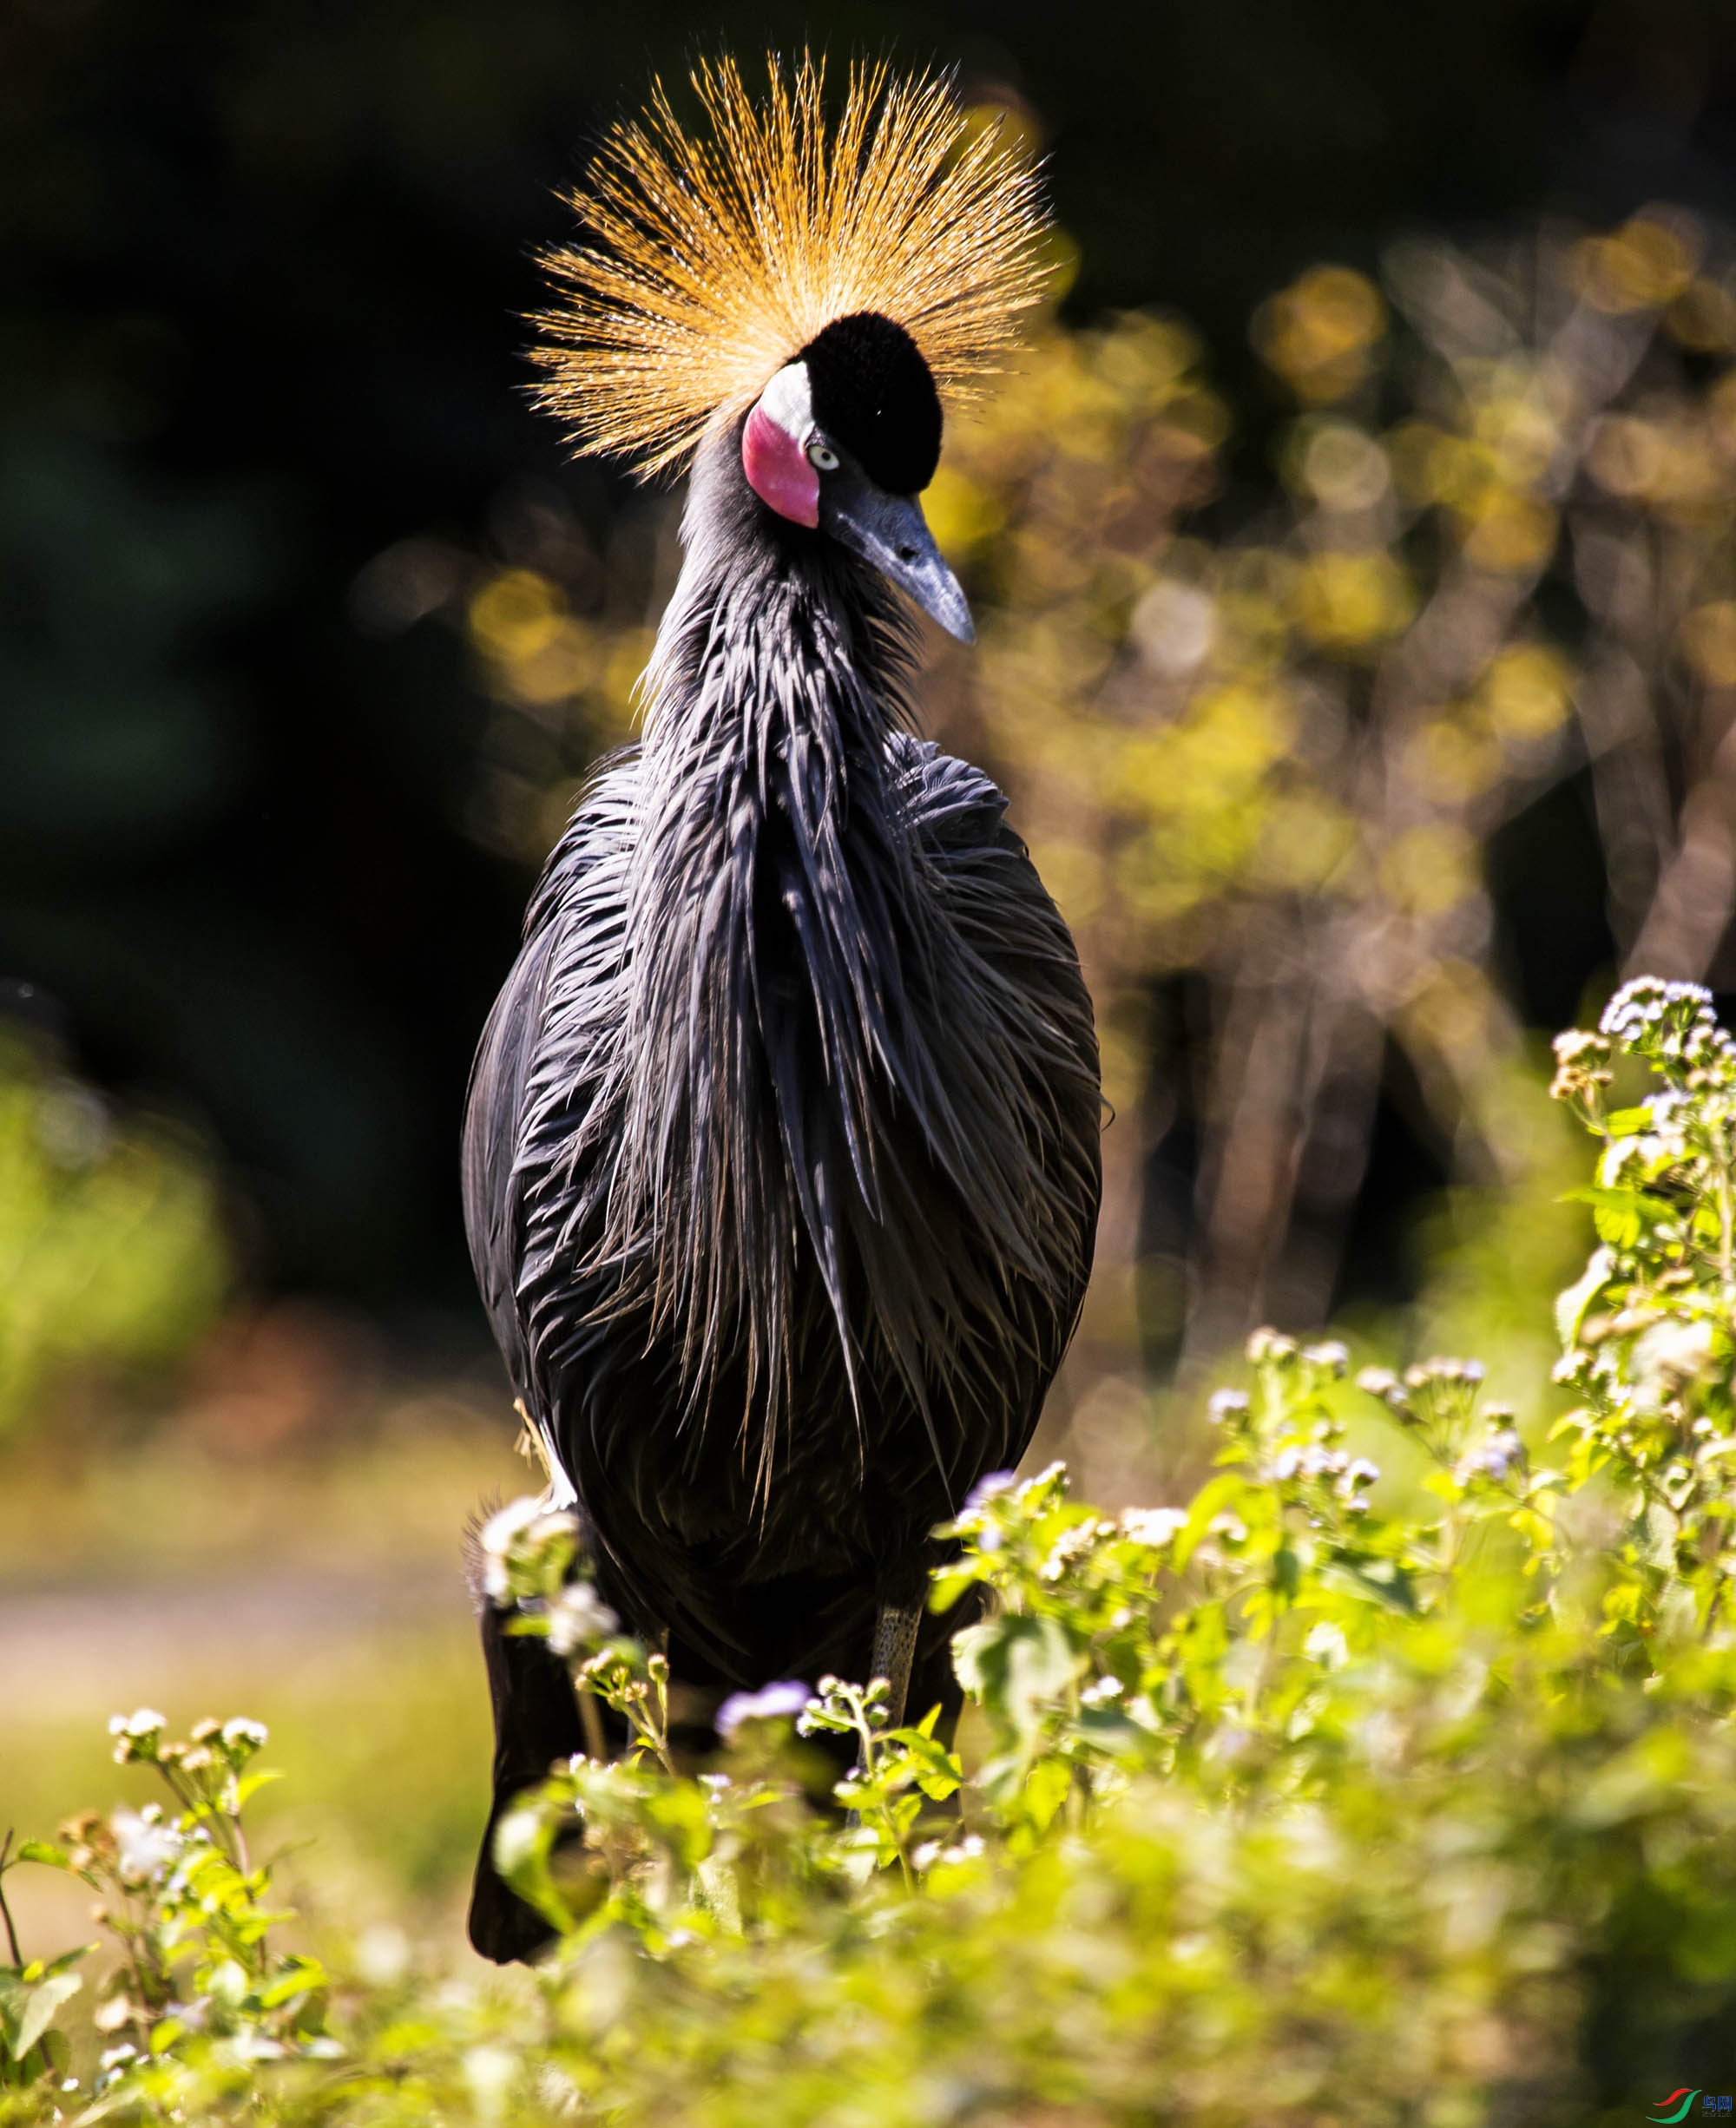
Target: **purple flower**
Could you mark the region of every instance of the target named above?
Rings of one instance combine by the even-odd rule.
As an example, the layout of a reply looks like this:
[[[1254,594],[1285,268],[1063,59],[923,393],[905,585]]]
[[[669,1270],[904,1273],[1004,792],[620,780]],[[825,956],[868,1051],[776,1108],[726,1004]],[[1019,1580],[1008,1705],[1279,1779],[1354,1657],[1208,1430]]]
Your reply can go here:
[[[740,1726],[746,1721],[789,1718],[802,1712],[812,1696],[809,1686],[797,1680],[772,1683],[756,1691],[734,1693],[724,1701],[715,1718],[716,1732],[726,1744],[733,1741]]]
[[[1016,1474],[1007,1469],[983,1474],[971,1489],[965,1500],[963,1512],[970,1513],[980,1510],[992,1499],[1011,1489],[1016,1482]]]

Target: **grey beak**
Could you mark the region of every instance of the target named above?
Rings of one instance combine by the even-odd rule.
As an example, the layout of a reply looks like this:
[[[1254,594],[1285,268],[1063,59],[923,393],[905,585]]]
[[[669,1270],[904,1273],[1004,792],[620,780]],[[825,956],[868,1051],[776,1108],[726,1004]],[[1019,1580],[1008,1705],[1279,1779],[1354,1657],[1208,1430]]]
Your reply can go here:
[[[917,498],[891,495],[864,479],[823,486],[820,504],[821,527],[884,574],[957,640],[974,642],[975,628],[963,589],[940,554]]]

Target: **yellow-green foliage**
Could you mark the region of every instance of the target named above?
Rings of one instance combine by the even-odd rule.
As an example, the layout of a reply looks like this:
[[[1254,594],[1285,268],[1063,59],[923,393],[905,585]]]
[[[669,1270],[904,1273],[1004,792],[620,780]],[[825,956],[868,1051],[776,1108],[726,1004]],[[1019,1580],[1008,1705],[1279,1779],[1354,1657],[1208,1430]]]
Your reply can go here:
[[[969,594],[980,638],[970,652],[938,646],[921,692],[924,726],[994,773],[1077,941],[1097,1013],[1107,1093],[1125,1125],[1104,1140],[1109,1205],[1084,1325],[1091,1363],[1127,1369],[1184,1335],[1189,1359],[1212,1359],[1266,1312],[1318,1322],[1332,1304],[1345,1219],[1373,1142],[1378,1090],[1397,1054],[1455,1185],[1555,1194],[1526,1113],[1532,1087],[1522,1026],[1542,1001],[1517,995],[1496,916],[1523,916],[1510,853],[1562,816],[1548,794],[1571,777],[1590,785],[1616,966],[1691,977],[1708,969],[1731,915],[1726,844],[1731,798],[1716,741],[1736,671],[1736,309],[1716,243],[1686,213],[1659,205],[1601,234],[1552,227],[1463,251],[1431,240],[1394,246],[1376,280],[1340,265],[1311,266],[1253,317],[1267,435],[1233,417],[1210,351],[1179,322],[1135,313],[1080,331],[1050,319],[980,404],[959,411],[924,507]],[[465,610],[479,680],[493,699],[473,826],[494,845],[539,858],[557,834],[589,761],[632,728],[631,682],[645,660],[649,528],[635,519],[601,567],[575,527],[509,567],[477,564]],[[1131,1261],[1144,1159],[1171,1126],[1183,1083],[1197,1154],[1174,1262]],[[1154,999],[1186,996],[1181,1058]]]
[[[1529,1445],[1467,1359],[1345,1379],[1345,1350],[1259,1332],[1249,1344],[1252,1389],[1219,1392],[1220,1468],[1187,1506],[1104,1515],[1069,1500],[1063,1473],[985,1481],[959,1518],[932,1599],[942,1611],[982,1584],[990,1607],[954,1639],[971,1737],[955,1752],[926,1719],[891,1727],[882,1685],[779,1686],[725,1706],[716,1766],[695,1779],[670,1759],[663,1660],[626,1636],[584,1579],[571,1520],[527,1501],[484,1532],[490,1592],[629,1723],[627,1759],[562,1766],[502,1824],[497,1861],[559,1931],[555,1954],[523,1987],[464,1988],[430,1974],[334,1976],[274,1947],[265,1873],[240,1845],[241,1785],[257,1734],[214,1724],[174,1746],[148,1710],[116,1724],[120,1756],[158,1766],[174,1794],[168,1815],[76,1823],[60,1862],[89,1875],[128,1951],[97,2010],[103,2062],[69,2090],[54,2023],[71,1968],[0,1973],[16,2119],[365,2123],[596,2121],[748,2128],[973,2123],[1535,2123],[1632,2119],[1661,2092],[1736,2081],[1736,1509],[1728,1473],[1736,1450],[1736,1048],[1693,987],[1642,981],[1621,993],[1597,1034],[1563,1037],[1557,1092],[1606,1142],[1591,1192],[1601,1245],[1562,1306],[1559,1383],[1580,1401]],[[812,1807],[790,1729],[854,1736],[858,1771],[836,1791],[850,1818]],[[1389,1427],[1428,1468],[1417,1508],[1344,1443],[1351,1415]],[[1611,1079],[1644,1065],[1664,1083],[1643,1103],[1607,1113]]]
[[[1341,266],[1316,266],[1259,309],[1251,337],[1291,415],[1264,456],[1232,431],[1204,350],[1181,325],[1139,315],[1040,338],[1020,375],[951,433],[931,512],[980,616],[980,651],[944,658],[930,693],[948,736],[990,762],[1077,939],[1098,1014],[1107,1094],[1135,1128],[1104,1141],[1110,1204],[1143,1186],[1134,1164],[1167,1128],[1184,1072],[1198,1145],[1181,1263],[1141,1264],[1141,1331],[1210,1357],[1266,1308],[1318,1322],[1331,1304],[1338,1245],[1319,1246],[1363,1171],[1385,1059],[1402,1054],[1457,1180],[1543,1194],[1549,1178],[1515,1105],[1527,1078],[1512,963],[1497,953],[1496,840],[1569,775],[1594,786],[1617,964],[1693,976],[1708,968],[1732,914],[1727,893],[1696,899],[1687,883],[1720,862],[1730,802],[1701,741],[1736,671],[1731,560],[1736,519],[1736,311],[1692,217],[1654,207],[1602,236],[1551,231],[1467,254],[1436,240],[1395,246],[1377,283]],[[1085,1323],[1093,1344],[1131,1337],[1123,1223],[1109,1221]],[[1186,975],[1187,1055],[1154,1046],[1154,995]],[[1646,759],[1688,763],[1679,794]]]
[[[47,1067],[31,1049],[0,1040],[0,1433],[19,1422],[48,1383],[75,1370],[149,1366],[172,1359],[212,1315],[227,1281],[227,1268],[210,1177],[194,1153],[163,1128],[117,1114],[86,1085]]]

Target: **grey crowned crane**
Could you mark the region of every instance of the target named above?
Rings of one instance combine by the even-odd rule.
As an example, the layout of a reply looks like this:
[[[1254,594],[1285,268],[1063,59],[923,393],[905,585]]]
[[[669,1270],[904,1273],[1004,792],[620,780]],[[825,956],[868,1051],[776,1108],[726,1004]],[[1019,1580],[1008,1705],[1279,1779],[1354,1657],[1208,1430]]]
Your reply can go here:
[[[1088,1276],[1101,1192],[1099,1067],[1090,1004],[1069,935],[984,774],[913,735],[919,608],[968,642],[971,617],[917,500],[937,468],[943,397],[990,370],[1041,286],[1034,178],[987,134],[972,135],[946,83],[853,69],[841,117],[827,124],[820,69],[773,64],[757,104],[730,62],[695,74],[707,130],[689,135],[663,98],[604,142],[579,197],[582,237],[556,254],[542,395],[580,448],[632,456],[648,473],[690,463],[682,568],[643,684],[642,739],[599,765],[546,869],[475,1064],[463,1152],[465,1212],[476,1274],[515,1389],[542,1442],[558,1497],[580,1516],[602,1595],[640,1636],[665,1645],[676,1680],[713,1691],[835,1672],[885,1674],[901,1706],[912,1674],[924,1705],[948,1696],[945,1636],[921,1607],[940,1524],[984,1474],[1017,1462],[1074,1328]],[[567,1676],[540,1642],[509,1637],[483,1612],[496,1727],[496,1811],[582,1741]],[[470,1927],[477,1948],[498,1960],[529,1954],[545,1931],[495,1875],[485,1842]]]

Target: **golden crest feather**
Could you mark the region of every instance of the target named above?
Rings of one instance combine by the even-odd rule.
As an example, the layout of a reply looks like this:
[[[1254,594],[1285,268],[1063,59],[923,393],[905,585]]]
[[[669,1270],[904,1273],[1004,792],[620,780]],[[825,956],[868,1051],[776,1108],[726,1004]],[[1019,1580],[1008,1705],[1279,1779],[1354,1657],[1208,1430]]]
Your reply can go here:
[[[535,320],[548,336],[533,357],[548,372],[537,402],[562,418],[575,449],[637,456],[643,478],[684,459],[713,423],[733,417],[753,402],[772,376],[833,319],[866,310],[890,316],[916,339],[944,395],[966,394],[1013,340],[1018,313],[1041,300],[1047,274],[1039,247],[1046,226],[1035,167],[960,107],[949,81],[930,75],[895,78],[884,63],[851,66],[844,106],[834,127],[825,121],[823,64],[806,56],[791,74],[771,56],[767,96],[756,106],[733,58],[698,65],[691,78],[710,128],[708,138],[684,132],[659,82],[644,120],[615,127],[569,200],[585,224],[581,240],[544,255],[562,299]]]

